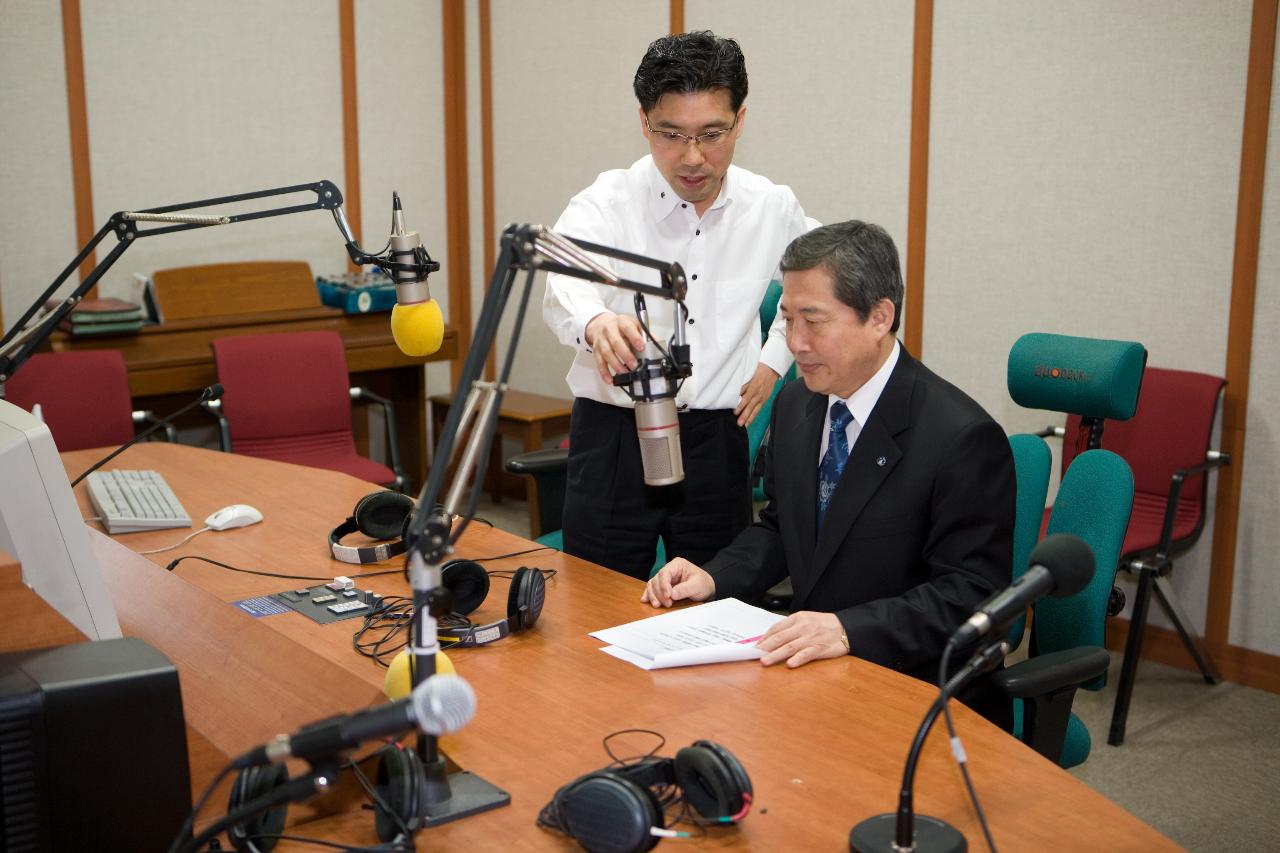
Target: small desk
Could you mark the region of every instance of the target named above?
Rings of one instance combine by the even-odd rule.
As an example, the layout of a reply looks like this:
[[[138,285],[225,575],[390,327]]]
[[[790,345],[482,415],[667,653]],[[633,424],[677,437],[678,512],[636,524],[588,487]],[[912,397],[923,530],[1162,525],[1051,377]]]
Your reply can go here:
[[[417,838],[420,849],[575,850],[575,844],[535,827],[536,814],[560,785],[608,763],[600,738],[624,728],[650,728],[666,736],[663,756],[704,737],[724,745],[746,766],[755,790],[753,812],[734,828],[717,828],[668,849],[845,850],[851,825],[870,815],[894,811],[905,756],[917,725],[937,689],[855,657],[816,662],[796,670],[736,663],[647,672],[606,656],[587,632],[654,614],[640,599],[640,582],[549,549],[489,564],[493,569],[530,565],[556,569],[538,625],[489,646],[450,653],[458,670],[477,690],[479,711],[465,730],[441,740],[442,749],[462,766],[511,792],[512,805],[428,830]],[[352,621],[322,627],[293,612],[254,620],[223,603],[285,589],[298,582],[240,574],[190,560],[170,574],[159,568],[180,554],[199,554],[235,565],[302,575],[350,574],[361,588],[405,594],[400,574],[361,578],[400,562],[354,567],[331,560],[325,538],[369,487],[347,475],[164,443],[136,444],[114,462],[121,467],[161,470],[194,519],[230,503],[250,502],[264,512],[264,523],[236,530],[202,534],[181,549],[144,558],[130,552],[169,545],[186,534],[178,529],[94,538],[127,634],[150,642],[178,663],[188,724],[224,755],[260,744],[270,724],[285,732],[343,707],[355,710],[382,684],[383,670],[351,650]],[[1179,849],[1169,839],[963,706],[953,712],[968,753],[973,778],[998,844],[1010,850],[1091,849],[1147,851]],[[916,778],[916,809],[952,823],[978,850],[982,836],[943,736],[936,731],[925,744]],[[339,810],[292,827],[295,833],[359,844],[375,843],[373,818],[353,800]],[[516,552],[533,543],[475,524],[461,541],[458,556],[478,557]],[[498,580],[474,618],[491,621],[505,615],[506,581]],[[67,470],[76,472],[100,456],[99,450],[64,453]],[[293,679],[261,675],[278,659]],[[76,495],[87,513],[85,486]],[[293,820],[310,813],[290,807]],[[313,848],[280,844],[281,851]]]
[[[569,435],[572,400],[513,390],[504,393],[496,430],[498,438],[491,449],[487,482],[495,501],[500,501],[505,490],[506,480],[515,476],[506,474],[503,465],[500,436],[520,439],[524,453],[542,449],[546,440]],[[430,396],[434,437],[438,443],[453,397],[444,393]],[[535,536],[543,534],[536,496],[536,485],[531,477],[525,477],[524,487],[531,520],[531,528]]]

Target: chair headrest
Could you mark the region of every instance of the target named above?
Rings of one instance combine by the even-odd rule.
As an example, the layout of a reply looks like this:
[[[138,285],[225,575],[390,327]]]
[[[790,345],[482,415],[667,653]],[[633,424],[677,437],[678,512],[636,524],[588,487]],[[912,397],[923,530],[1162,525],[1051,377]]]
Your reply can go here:
[[[1021,406],[1113,420],[1128,420],[1135,412],[1147,356],[1146,348],[1138,342],[1099,339],[1043,333],[1028,333],[1018,339],[1011,349],[1008,361],[1007,386],[1012,399]]]

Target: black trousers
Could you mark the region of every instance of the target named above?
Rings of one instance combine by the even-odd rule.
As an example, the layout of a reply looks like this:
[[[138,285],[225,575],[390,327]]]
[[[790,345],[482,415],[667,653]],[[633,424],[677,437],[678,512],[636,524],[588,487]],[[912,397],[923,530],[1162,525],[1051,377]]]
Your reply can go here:
[[[705,563],[751,522],[752,507],[748,478],[748,443],[745,429],[738,426],[732,410],[699,410],[679,413],[680,441],[686,480],[673,486],[646,487],[633,410],[578,398],[572,409],[566,496],[563,518],[564,551],[642,580],[649,578],[659,534],[663,539],[668,559],[681,556],[697,564]]]

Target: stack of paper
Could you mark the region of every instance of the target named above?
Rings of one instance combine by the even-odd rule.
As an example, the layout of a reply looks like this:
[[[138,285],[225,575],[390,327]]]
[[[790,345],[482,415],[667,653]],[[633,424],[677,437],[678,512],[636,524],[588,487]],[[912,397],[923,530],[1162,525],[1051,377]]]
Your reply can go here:
[[[665,613],[661,615],[594,632],[589,635],[611,644],[600,650],[647,670],[701,664],[758,659],[765,654],[756,648],[755,642],[783,616],[729,598]]]

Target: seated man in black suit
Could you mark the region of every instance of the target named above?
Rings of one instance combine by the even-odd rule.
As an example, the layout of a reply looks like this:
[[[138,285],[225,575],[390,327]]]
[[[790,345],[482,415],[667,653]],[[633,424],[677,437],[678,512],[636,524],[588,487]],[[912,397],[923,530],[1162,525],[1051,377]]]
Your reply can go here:
[[[682,559],[672,560],[649,581],[642,598],[657,608],[682,599],[737,598],[750,601],[789,575],[794,586],[793,612],[759,640],[765,666],[785,661],[792,668],[814,660],[852,654],[928,681],[936,681],[938,661],[947,639],[987,596],[1010,584],[1015,497],[1014,465],[1005,433],[978,404],[910,356],[896,339],[904,290],[893,239],[878,226],[852,221],[819,228],[793,240],[782,257],[783,292],[779,307],[786,320],[787,342],[804,380],[785,385],[774,405],[764,484],[769,501],[756,522],[702,567]],[[1007,724],[1010,704],[980,689],[963,697],[991,719]]]

